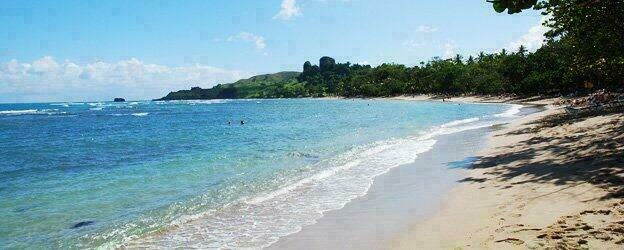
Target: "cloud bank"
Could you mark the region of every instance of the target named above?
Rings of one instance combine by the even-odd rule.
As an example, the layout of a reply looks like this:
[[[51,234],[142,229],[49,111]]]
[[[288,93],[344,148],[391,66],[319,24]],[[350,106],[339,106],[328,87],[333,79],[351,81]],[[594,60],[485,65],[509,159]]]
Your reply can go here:
[[[31,62],[20,62],[15,59],[0,65],[0,102],[28,102],[98,100],[109,100],[115,97],[124,97],[128,99],[149,99],[161,97],[170,91],[189,88],[193,86],[209,87],[219,83],[228,83],[250,75],[234,70],[229,70],[198,64],[189,66],[173,67],[154,64],[147,64],[135,58],[111,63],[100,61],[83,64],[77,64],[70,61],[58,62],[50,56],[46,56]]]

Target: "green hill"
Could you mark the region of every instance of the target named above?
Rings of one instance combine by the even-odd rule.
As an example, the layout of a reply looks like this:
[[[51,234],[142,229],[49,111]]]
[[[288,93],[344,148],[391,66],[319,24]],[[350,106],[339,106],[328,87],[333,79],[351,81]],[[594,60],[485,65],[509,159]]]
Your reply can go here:
[[[279,73],[259,75],[246,79],[242,79],[236,82],[227,84],[220,84],[208,89],[203,89],[199,87],[194,87],[189,90],[183,90],[171,92],[166,96],[156,100],[188,100],[211,99],[229,99],[252,98],[276,98],[297,97],[304,96],[304,85],[296,81],[301,72],[279,72]]]

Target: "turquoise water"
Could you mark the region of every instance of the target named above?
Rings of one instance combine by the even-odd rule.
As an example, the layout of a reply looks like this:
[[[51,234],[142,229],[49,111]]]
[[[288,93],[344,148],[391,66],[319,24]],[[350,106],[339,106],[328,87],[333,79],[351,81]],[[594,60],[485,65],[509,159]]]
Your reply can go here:
[[[0,104],[0,248],[58,247],[62,248],[138,246],[156,248],[183,244],[190,247],[257,247],[266,246],[316,220],[326,211],[340,208],[349,201],[366,193],[374,177],[402,164],[413,162],[419,153],[429,150],[435,143],[435,136],[486,126],[512,119],[519,107],[510,105],[450,103],[389,100],[349,100],[286,99],[282,100],[232,100],[157,102],[144,101],[121,103],[104,102],[21,104]]]

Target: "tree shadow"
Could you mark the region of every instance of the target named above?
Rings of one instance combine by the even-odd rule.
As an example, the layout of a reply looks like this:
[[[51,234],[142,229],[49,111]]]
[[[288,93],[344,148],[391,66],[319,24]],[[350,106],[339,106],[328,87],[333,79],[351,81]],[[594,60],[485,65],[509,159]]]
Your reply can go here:
[[[598,111],[589,111],[581,113],[577,115],[569,115],[564,113],[551,115],[551,116],[535,121],[527,124],[530,125],[534,125],[523,129],[511,132],[510,134],[514,134],[516,135],[530,133],[534,133],[542,129],[547,128],[552,128],[560,126],[566,124],[571,124],[583,121],[593,117],[604,117],[609,116],[615,114],[620,114],[624,113],[623,108],[615,108],[611,109],[607,109]]]
[[[507,101],[514,102],[527,103],[532,102],[536,102],[549,99],[556,98],[559,96],[557,95],[540,95],[536,96],[516,96],[512,97]]]
[[[482,183],[488,180],[487,178],[479,178],[467,177],[458,181],[459,182],[471,182]]]
[[[571,185],[583,183],[589,183],[608,190],[609,194],[601,199],[619,198],[624,196],[624,115],[620,110],[587,113],[577,116],[572,116],[561,114],[548,116],[528,124],[526,128],[510,132],[503,135],[526,135],[527,139],[501,149],[505,152],[491,156],[481,157],[470,167],[476,169],[488,169],[488,176],[493,179],[511,182],[511,186],[529,183],[553,183],[557,185]],[[485,182],[481,178],[467,178],[460,181],[478,183]]]

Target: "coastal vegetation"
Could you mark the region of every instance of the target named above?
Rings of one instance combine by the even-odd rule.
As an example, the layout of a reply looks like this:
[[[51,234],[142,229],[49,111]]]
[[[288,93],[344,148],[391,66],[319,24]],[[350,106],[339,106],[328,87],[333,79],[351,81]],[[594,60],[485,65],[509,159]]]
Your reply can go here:
[[[198,87],[194,87],[189,90],[182,90],[170,93],[159,100],[178,100],[201,99],[224,99],[247,98],[262,98],[285,97],[297,97],[296,93],[300,93],[300,96],[304,96],[304,86],[295,79],[301,74],[298,72],[280,72],[273,74],[268,74],[255,76],[247,79],[243,79],[231,84],[219,84],[209,89],[203,89]]]
[[[527,0],[488,0],[496,12],[518,13],[528,9],[539,11],[544,15],[544,25],[550,29],[545,35],[545,45],[531,53],[522,45],[515,51],[502,50],[496,53],[481,53],[467,56],[457,55],[453,58],[434,58],[411,67],[402,64],[386,63],[376,66],[345,63],[337,63],[332,57],[322,57],[317,66],[305,61],[302,73],[288,72],[257,76],[230,84],[221,84],[209,89],[194,88],[171,93],[159,100],[238,98],[274,98],[338,96],[349,97],[375,97],[420,94],[454,95],[473,94],[554,95],[589,92],[595,89],[621,89],[624,85],[624,14],[624,0],[551,0],[547,1]]]

